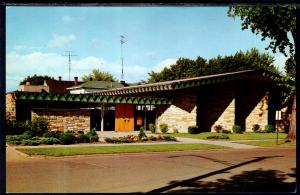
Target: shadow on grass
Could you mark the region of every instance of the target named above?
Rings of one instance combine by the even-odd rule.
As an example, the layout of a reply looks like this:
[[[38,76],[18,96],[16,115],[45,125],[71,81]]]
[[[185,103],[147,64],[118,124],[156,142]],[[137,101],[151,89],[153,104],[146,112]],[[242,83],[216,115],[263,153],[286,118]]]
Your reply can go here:
[[[175,181],[171,181],[170,184],[161,188],[155,189],[149,192],[295,192],[296,184],[295,182],[289,183],[285,182],[286,176],[295,177],[296,174],[294,169],[291,170],[295,173],[289,174],[285,174],[279,171],[275,170],[266,170],[260,169],[248,171],[245,171],[240,174],[234,175],[228,179],[218,179],[212,182],[208,181],[200,181],[202,179],[219,174],[225,173],[232,169],[269,158],[279,157],[281,156],[269,156],[265,157],[256,157],[255,159],[248,161],[216,171],[206,174],[195,177],[187,180]]]

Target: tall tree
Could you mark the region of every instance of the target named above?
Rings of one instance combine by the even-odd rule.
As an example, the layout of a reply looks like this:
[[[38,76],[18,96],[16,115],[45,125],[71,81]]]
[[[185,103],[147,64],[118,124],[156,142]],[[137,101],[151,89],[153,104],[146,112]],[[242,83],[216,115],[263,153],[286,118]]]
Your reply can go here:
[[[117,81],[113,76],[113,75],[108,72],[102,71],[101,71],[98,69],[94,69],[93,68],[92,73],[85,75],[82,77],[82,80],[86,82],[91,80],[89,79],[92,79],[94,81],[110,81],[114,82]]]
[[[52,80],[55,78],[51,77],[50,77],[46,75],[42,76],[43,75],[38,75],[34,74],[33,76],[28,76],[21,81],[20,84],[21,85],[25,84],[26,82],[30,82],[31,85],[43,85],[45,79],[46,80]]]
[[[189,78],[193,77],[209,75],[236,71],[253,69],[258,70],[266,70],[274,73],[279,74],[279,71],[273,66],[274,58],[266,54],[262,54],[256,49],[254,48],[249,51],[244,52],[240,51],[232,55],[228,56],[218,56],[207,61],[205,58],[199,57],[195,60],[188,59],[184,58],[179,58],[174,64],[169,67],[165,67],[161,72],[153,72],[148,73],[150,77],[149,76],[148,83],[157,82],[178,79]]]
[[[228,16],[235,18],[236,17],[240,17],[242,24],[242,30],[250,28],[253,33],[257,34],[261,34],[263,42],[267,38],[271,39],[269,46],[265,49],[271,49],[275,54],[277,50],[287,56],[289,56],[289,60],[286,62],[286,66],[287,75],[291,79],[295,81],[295,74],[293,74],[296,64],[294,58],[296,54],[294,49],[296,37],[296,6],[269,6],[261,7],[257,6],[253,7],[241,6],[234,6],[229,8],[228,12]],[[295,90],[290,90],[290,96],[293,97],[292,102],[292,111],[291,115],[290,122],[289,132],[286,139],[295,139],[296,135],[296,99]],[[292,37],[292,40],[289,39],[289,33]],[[287,55],[287,49],[290,52]]]

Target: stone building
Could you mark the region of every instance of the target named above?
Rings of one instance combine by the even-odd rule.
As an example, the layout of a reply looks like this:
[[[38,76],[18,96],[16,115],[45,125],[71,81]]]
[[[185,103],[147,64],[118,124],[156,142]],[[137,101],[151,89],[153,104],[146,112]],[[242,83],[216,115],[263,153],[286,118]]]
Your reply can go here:
[[[275,125],[275,111],[279,109],[277,106],[279,102],[279,89],[276,84],[272,75],[265,72],[249,70],[243,71],[213,75],[155,83],[113,88],[89,94],[67,94],[45,93],[15,92],[7,94],[7,119],[25,120],[40,116],[48,119],[50,123],[50,129],[63,131],[70,130],[76,131],[81,130],[87,131],[94,127],[98,130],[102,131],[106,130],[115,131],[128,131],[139,130],[141,126],[148,128],[149,123],[155,123],[157,128],[163,123],[168,125],[170,132],[174,131],[187,132],[189,126],[197,126],[203,131],[214,131],[215,125],[221,125],[224,129],[231,130],[233,125],[240,125],[244,131],[252,131],[253,124],[258,124],[262,127],[268,124]]]

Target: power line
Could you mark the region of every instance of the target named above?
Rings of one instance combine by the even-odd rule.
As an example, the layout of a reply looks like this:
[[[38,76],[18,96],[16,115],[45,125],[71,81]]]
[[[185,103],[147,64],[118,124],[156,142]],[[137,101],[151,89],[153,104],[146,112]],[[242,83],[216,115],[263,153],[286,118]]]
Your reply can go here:
[[[61,56],[65,56],[68,57],[69,65],[69,82],[71,79],[70,75],[71,73],[71,56],[78,56],[70,53],[73,53],[73,51],[64,51],[67,53]]]

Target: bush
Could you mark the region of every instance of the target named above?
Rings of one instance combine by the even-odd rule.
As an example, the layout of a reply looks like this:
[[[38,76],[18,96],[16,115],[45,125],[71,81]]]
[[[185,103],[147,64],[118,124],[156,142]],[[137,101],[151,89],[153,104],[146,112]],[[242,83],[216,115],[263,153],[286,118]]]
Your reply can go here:
[[[175,137],[171,136],[163,136],[163,139],[166,141],[177,141],[177,139]]]
[[[224,129],[223,128],[222,133],[226,134],[230,134],[233,133],[229,130],[226,130]]]
[[[52,137],[42,137],[40,138],[41,144],[46,144],[50,145],[55,144],[59,144],[60,142],[60,140],[56,138]]]
[[[229,139],[229,136],[222,134],[220,135],[211,135],[206,137],[206,139]]]
[[[252,127],[253,132],[256,132],[260,130],[260,125],[258,124],[254,124]]]
[[[65,145],[72,144],[74,144],[76,142],[76,138],[75,135],[71,134],[73,133],[66,133],[68,132],[61,134],[59,138],[60,142]]]
[[[160,127],[160,131],[163,133],[167,133],[168,129],[168,125],[164,123],[163,123],[159,125]]]
[[[21,141],[21,144],[24,145],[30,145],[34,146],[42,144],[41,143],[41,141],[37,139],[25,139]]]
[[[151,123],[149,125],[149,131],[150,129],[151,133],[155,133],[156,132],[156,128],[155,124]]]
[[[158,138],[154,136],[150,136],[149,139],[149,140],[154,141],[158,140],[156,139]]]
[[[215,127],[214,125],[214,130],[218,133],[220,133],[222,131],[223,127],[220,125],[216,125]]]
[[[84,134],[80,134],[82,133],[78,134],[77,138],[77,142],[80,143],[88,143],[90,140],[89,136],[88,136]],[[91,136],[93,136],[92,134]]]
[[[119,143],[120,141],[120,139],[116,137],[112,137],[112,138],[107,137],[103,139],[106,141],[104,142],[111,143]]]
[[[241,126],[237,125],[233,125],[232,129],[233,133],[242,134],[243,133],[242,130]]]
[[[98,142],[99,140],[99,139],[98,135],[93,133],[94,132],[89,132],[86,134],[87,138],[88,136],[89,142],[93,143],[91,142]]]
[[[6,135],[18,135],[24,133],[26,131],[31,130],[31,125],[30,121],[26,120],[28,121],[22,121],[10,120],[6,120],[6,126],[5,130]]]
[[[28,130],[29,131],[25,131],[22,135],[22,139],[29,139],[33,137],[34,136],[32,131]]]
[[[275,130],[273,126],[274,125],[266,125],[264,129],[266,132],[267,133],[271,133],[275,132]]]
[[[188,129],[188,133],[191,134],[196,134],[200,133],[199,128],[198,126],[189,126]]]
[[[146,135],[144,131],[144,129],[145,128],[141,127],[138,135],[139,140],[142,140],[145,136],[146,138]]]
[[[97,135],[96,128],[92,128],[89,133],[92,135]]]
[[[23,136],[21,135],[7,135],[6,138],[6,142],[11,143],[18,141],[19,143],[23,138]]]
[[[40,135],[40,137],[44,133],[48,131],[48,124],[49,124],[47,120],[41,117],[37,117],[39,118],[34,118],[32,121],[31,125],[31,129],[34,135]]]

